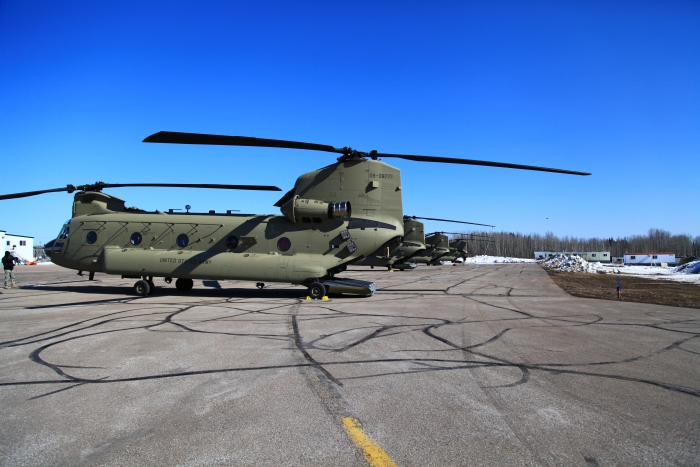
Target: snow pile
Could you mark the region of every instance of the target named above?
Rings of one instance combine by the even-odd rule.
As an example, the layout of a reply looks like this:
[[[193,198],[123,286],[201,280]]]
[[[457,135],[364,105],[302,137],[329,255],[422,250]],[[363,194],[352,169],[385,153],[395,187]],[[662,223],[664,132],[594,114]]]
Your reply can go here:
[[[606,268],[599,262],[592,263],[587,261],[578,255],[570,255],[559,254],[540,263],[546,269],[555,270],[565,272],[576,272],[597,273],[608,274],[608,268]],[[613,273],[619,272],[613,269]]]
[[[700,260],[696,260],[679,266],[672,269],[671,272],[675,273],[686,274],[700,274]]]
[[[537,262],[533,259],[513,258],[508,257],[496,256],[479,255],[481,256],[470,257],[466,259],[466,263],[478,264],[495,263],[532,263]]]

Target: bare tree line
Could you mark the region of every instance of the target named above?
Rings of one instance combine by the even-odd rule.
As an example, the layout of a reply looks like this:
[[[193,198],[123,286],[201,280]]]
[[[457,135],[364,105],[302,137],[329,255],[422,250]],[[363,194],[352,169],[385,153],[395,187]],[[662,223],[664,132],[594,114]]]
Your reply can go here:
[[[636,235],[620,238],[579,238],[566,236],[562,237],[555,236],[552,232],[548,232],[543,235],[506,232],[472,231],[456,234],[455,238],[466,239],[468,256],[485,255],[504,256],[524,258],[533,258],[536,251],[610,251],[612,257],[619,257],[629,253],[658,252],[674,252],[677,257],[699,256],[700,250],[700,236],[693,237],[687,234],[681,234],[673,235],[669,232],[662,229],[651,228],[646,235]]]

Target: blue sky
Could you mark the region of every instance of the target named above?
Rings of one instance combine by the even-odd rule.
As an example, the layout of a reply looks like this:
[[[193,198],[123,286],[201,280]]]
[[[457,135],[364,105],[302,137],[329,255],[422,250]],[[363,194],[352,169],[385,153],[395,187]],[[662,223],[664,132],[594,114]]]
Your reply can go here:
[[[0,2],[0,151],[5,171],[0,194],[102,181],[112,182],[272,184],[288,191],[300,174],[334,162],[331,154],[292,150],[144,144],[141,139],[160,130],[197,132],[295,140],[384,152],[470,158],[588,171],[594,175],[582,177],[502,169],[387,160],[402,170],[405,214],[496,224],[496,230],[578,236],[621,236],[644,233],[651,227],[700,236],[700,195],[695,187],[700,167],[700,3],[696,2],[244,2],[40,2],[9,0]],[[195,211],[236,209],[252,213],[277,213],[278,193],[133,188],[108,191],[131,205],[150,210],[192,206]],[[0,229],[44,242],[54,237],[70,214],[72,196],[62,193],[0,202]],[[452,225],[427,222],[427,230],[452,230]]]

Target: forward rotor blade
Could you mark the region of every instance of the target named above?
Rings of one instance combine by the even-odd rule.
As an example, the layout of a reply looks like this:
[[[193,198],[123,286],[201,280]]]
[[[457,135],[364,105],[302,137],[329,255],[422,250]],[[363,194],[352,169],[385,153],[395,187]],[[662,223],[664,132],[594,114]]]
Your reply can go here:
[[[260,138],[241,136],[231,136],[178,132],[160,131],[144,139],[143,142],[152,143],[198,144],[208,145],[242,146],[284,148],[312,150],[336,153],[343,153],[342,149],[338,149],[329,145]]]
[[[161,131],[145,138],[142,142],[159,143],[194,144],[282,148],[312,150],[343,154],[356,154],[362,157],[374,157],[397,158],[422,162],[433,162],[496,167],[569,174],[587,176],[589,173],[559,169],[516,164],[465,159],[444,157],[380,153],[373,151],[367,153],[354,151],[349,148],[340,149],[329,145],[281,140],[239,136],[216,135],[180,132]]]
[[[406,218],[415,219],[428,220],[446,222],[465,224],[476,225],[483,226],[494,227],[496,226],[486,224],[482,224],[470,222],[451,220],[433,218],[429,218],[413,216],[405,216]]]
[[[558,173],[585,176],[592,175],[589,173],[552,168],[506,163],[485,161],[466,159],[443,157],[431,156],[405,155],[378,153],[376,155],[383,158],[398,158],[422,162],[433,162],[472,165],[494,167],[528,170]]]
[[[281,189],[275,186],[251,185],[240,185],[218,184],[172,184],[150,183],[120,184],[112,184],[106,183],[101,185],[102,188],[136,187],[162,187],[185,188],[219,189],[243,190],[266,191],[282,191]]]
[[[71,191],[71,187],[65,187],[61,188],[43,190],[18,193],[4,195],[0,195],[0,200],[14,199],[18,198],[29,197],[33,196],[47,193],[67,191]],[[73,190],[76,188],[72,186]]]

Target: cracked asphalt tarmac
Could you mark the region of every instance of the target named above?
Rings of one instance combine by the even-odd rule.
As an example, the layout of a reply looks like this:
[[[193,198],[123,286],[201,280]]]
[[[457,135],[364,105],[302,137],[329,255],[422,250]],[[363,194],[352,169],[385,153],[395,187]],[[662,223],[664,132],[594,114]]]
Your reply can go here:
[[[538,265],[528,264],[422,267],[412,271],[393,272],[355,268],[342,276],[377,282],[377,293],[371,298],[333,297],[327,301],[304,301],[305,288],[274,283],[259,291],[253,283],[196,281],[194,290],[183,293],[156,278],[156,293],[144,298],[133,295],[133,281],[99,274],[93,282],[57,266],[23,266],[16,269],[20,289],[3,290],[0,296],[0,465],[139,465],[362,466],[368,462],[342,426],[348,416],[359,421],[365,433],[399,466],[452,465],[698,465],[700,456],[700,310],[570,297],[554,284]]]

